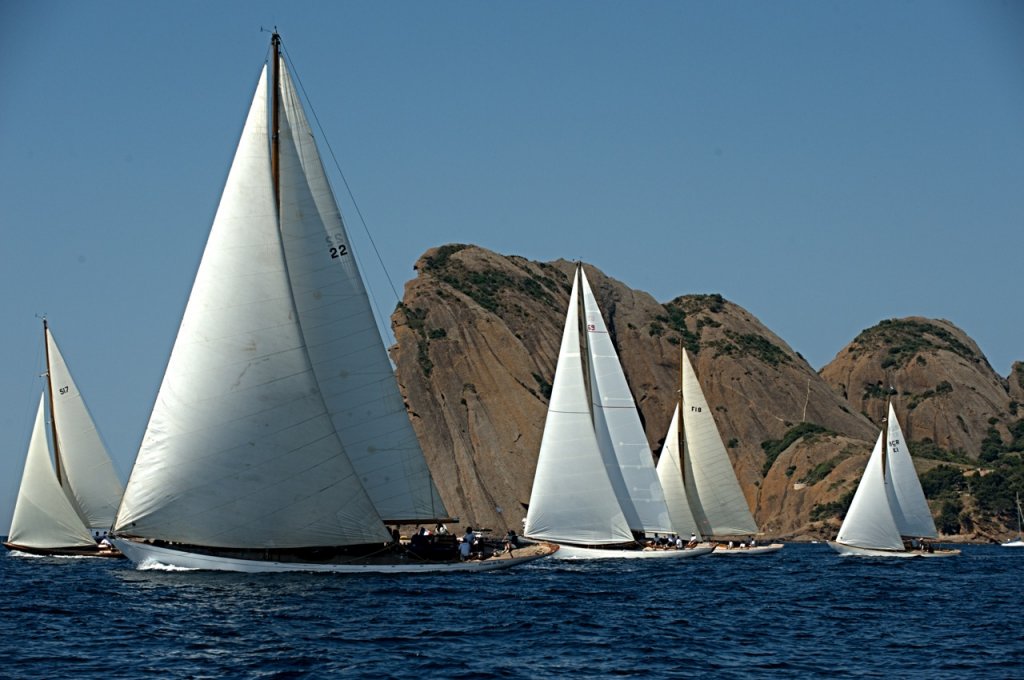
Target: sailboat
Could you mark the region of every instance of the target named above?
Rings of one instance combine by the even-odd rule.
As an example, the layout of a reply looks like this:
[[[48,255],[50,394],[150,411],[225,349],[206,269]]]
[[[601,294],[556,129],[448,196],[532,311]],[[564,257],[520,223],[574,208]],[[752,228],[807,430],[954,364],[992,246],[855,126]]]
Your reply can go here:
[[[641,558],[669,558],[694,557],[711,552],[711,546],[682,550],[656,550],[646,547],[646,538],[675,534],[645,435],[617,355],[581,264],[575,272],[524,531],[528,538],[559,544],[558,559]],[[585,322],[585,333],[581,333],[581,321]]]
[[[698,541],[715,537],[740,536],[735,548],[719,543],[714,551],[714,555],[751,556],[775,552],[784,548],[782,543],[757,545],[753,538],[758,532],[758,527],[748,507],[710,409],[687,353],[684,348],[681,353],[681,397],[677,404],[656,469],[667,503],[673,527],[682,534],[689,532]]]
[[[938,535],[892,403],[888,407],[887,425],[880,433],[836,539],[827,543],[843,556],[889,557],[942,557],[961,554],[959,550],[937,549],[931,543]]]
[[[398,388],[339,209],[328,182],[306,116],[282,54],[280,36],[272,34],[270,59],[263,67],[164,376],[114,526],[112,541],[138,566],[254,572],[401,572],[480,571],[514,566],[548,555],[558,548],[544,543],[482,560],[460,560],[454,540],[449,551],[416,551],[399,539],[398,524],[433,524],[450,520],[433,481]]]
[[[46,384],[38,406],[7,542],[3,545],[13,551],[41,555],[72,556],[122,556],[103,541],[112,522],[122,493],[122,487],[108,453],[45,318],[43,328],[47,369],[45,374]],[[46,429],[46,404],[50,412],[50,441]]]
[[[1022,530],[1022,526],[1024,526],[1024,513],[1022,510],[1019,494],[1016,494],[1015,504],[1017,516],[1018,530],[1018,535],[1016,539],[1012,539],[1001,544],[1004,547],[1012,547],[1017,548],[1024,547],[1024,530]]]

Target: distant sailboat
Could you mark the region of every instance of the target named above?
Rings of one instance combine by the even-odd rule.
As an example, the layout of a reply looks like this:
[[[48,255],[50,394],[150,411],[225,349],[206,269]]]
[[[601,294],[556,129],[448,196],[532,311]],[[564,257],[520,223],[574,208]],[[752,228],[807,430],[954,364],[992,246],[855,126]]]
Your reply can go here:
[[[774,552],[784,548],[782,543],[751,545],[746,537],[754,537],[758,529],[741,489],[709,406],[685,349],[681,353],[681,398],[674,413],[657,466],[657,471],[665,496],[673,526],[680,534],[692,533],[698,540],[714,537],[741,536],[735,544],[743,546],[732,549],[719,545],[713,554],[752,556]]]
[[[1018,532],[1017,538],[1008,541],[1001,544],[1004,547],[1010,547],[1017,548],[1024,547],[1024,529],[1022,529],[1022,525],[1024,525],[1024,512],[1022,512],[1021,502],[1018,493],[1015,499],[1015,507],[1017,516]]]
[[[644,550],[644,538],[675,533],[637,411],[606,327],[583,269],[576,267],[526,521],[525,534],[530,538],[552,542],[561,546],[557,557],[565,559],[690,557],[711,552],[710,547],[681,550]],[[587,323],[581,336],[581,318]]]
[[[81,395],[45,319],[43,323],[47,362],[46,387],[38,408],[8,538],[4,545],[9,549],[34,554],[57,555],[121,556],[101,542],[112,524],[123,487]],[[53,458],[45,427],[47,394],[49,398]]]
[[[887,429],[881,431],[842,525],[835,541],[829,541],[829,545],[842,555],[877,557],[941,557],[960,554],[959,550],[934,549],[931,543],[938,535],[893,407],[891,402],[888,407]]]
[[[418,572],[488,570],[518,565],[557,550],[551,545],[532,546],[485,560],[460,560],[454,540],[449,551],[430,550],[430,558],[400,543],[385,525],[432,523],[448,518],[405,409],[340,213],[275,33],[272,39],[272,58],[262,71],[163,380],[114,527],[113,542],[138,565],[241,571]]]

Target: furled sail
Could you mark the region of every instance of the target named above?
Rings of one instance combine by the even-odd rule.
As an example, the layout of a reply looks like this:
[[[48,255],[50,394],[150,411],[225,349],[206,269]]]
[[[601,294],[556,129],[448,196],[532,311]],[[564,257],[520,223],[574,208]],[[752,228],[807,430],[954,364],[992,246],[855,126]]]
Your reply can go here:
[[[189,544],[233,548],[280,548],[348,545],[389,540],[388,533],[343,448],[324,397],[316,376],[293,295],[293,282],[313,279],[305,259],[287,255],[281,238],[303,238],[301,227],[279,225],[272,179],[267,114],[266,66],[261,76],[144,438],[114,526],[117,533]],[[299,198],[282,202],[282,212],[300,211]],[[300,170],[294,167],[286,173],[293,178]],[[311,332],[308,337],[319,343],[321,336]]]

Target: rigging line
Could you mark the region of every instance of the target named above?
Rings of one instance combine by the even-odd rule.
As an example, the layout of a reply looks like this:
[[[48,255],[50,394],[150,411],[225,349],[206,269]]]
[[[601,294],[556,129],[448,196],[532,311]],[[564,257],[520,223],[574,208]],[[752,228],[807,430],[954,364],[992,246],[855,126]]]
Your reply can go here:
[[[321,140],[326,147],[343,183],[358,218],[362,225],[386,279],[397,302],[401,302],[394,284],[370,231],[352,190],[343,171],[342,170],[310,98],[306,91],[299,75],[298,70],[285,47],[283,39],[281,39],[281,52],[285,57],[308,105],[314,121],[321,134]],[[389,344],[397,342],[391,330],[390,324],[385,321],[391,317],[384,315],[380,309],[376,295],[369,291],[377,314],[381,321],[381,325],[389,337]]]

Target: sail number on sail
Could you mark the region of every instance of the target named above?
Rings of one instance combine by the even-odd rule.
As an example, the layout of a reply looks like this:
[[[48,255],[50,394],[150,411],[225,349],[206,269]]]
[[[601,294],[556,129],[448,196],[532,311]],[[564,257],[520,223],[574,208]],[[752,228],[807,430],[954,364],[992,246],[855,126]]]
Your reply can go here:
[[[330,248],[329,251],[332,259],[337,259],[348,254],[347,245],[342,242],[341,233],[337,233],[326,236],[326,241]]]

